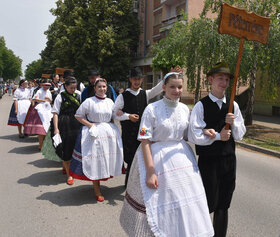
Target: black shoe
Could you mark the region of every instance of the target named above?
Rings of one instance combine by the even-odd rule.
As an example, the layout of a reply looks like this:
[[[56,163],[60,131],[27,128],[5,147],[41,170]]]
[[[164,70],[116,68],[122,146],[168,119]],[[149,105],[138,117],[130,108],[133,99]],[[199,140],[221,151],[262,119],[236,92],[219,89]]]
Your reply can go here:
[[[19,134],[19,138],[24,138],[25,136],[23,134]]]

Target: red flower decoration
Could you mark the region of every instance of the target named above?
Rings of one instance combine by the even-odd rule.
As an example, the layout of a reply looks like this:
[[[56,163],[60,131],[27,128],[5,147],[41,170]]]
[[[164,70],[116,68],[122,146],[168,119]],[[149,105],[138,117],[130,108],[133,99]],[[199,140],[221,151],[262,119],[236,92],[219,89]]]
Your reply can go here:
[[[144,128],[143,127],[140,131],[140,135],[143,136],[147,133],[147,130]]]

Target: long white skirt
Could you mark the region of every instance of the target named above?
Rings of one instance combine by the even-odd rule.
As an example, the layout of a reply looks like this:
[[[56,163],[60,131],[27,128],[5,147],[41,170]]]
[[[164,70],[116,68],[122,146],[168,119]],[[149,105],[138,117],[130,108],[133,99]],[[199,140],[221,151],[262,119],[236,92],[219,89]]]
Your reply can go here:
[[[193,152],[189,145],[184,141],[173,141],[169,142],[158,142],[151,145],[152,154],[159,185],[157,189],[151,189],[146,186],[146,171],[141,146],[137,150],[133,163],[137,162],[136,167],[139,167],[139,174],[136,170],[132,169],[129,179],[126,197],[121,215],[121,224],[130,236],[142,236],[137,231],[141,229],[142,235],[150,236],[149,232],[156,236],[172,236],[176,237],[193,236],[206,237],[215,235],[213,229],[208,208],[204,189],[195,157]],[[126,228],[133,225],[137,226],[134,233]],[[143,227],[147,226],[147,221],[150,229],[144,235]],[[133,216],[140,218],[133,218],[134,224],[127,218]],[[140,187],[134,186],[139,178]],[[141,189],[141,196],[134,189]],[[147,218],[142,218],[144,214]],[[145,208],[143,212],[143,203]],[[135,212],[134,216],[131,212]]]
[[[82,160],[82,164],[83,172],[88,179],[95,180],[108,178],[112,176],[116,176],[121,175],[121,171],[123,162],[123,148],[120,133],[116,125],[112,123],[95,123],[94,134],[90,132],[88,127],[84,126],[82,132],[81,146]]]

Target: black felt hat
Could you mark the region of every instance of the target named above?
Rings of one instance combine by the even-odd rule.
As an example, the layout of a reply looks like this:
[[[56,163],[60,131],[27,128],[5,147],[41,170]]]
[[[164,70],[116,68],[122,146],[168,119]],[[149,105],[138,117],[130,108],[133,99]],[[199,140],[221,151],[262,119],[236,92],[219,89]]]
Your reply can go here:
[[[92,70],[88,70],[88,77],[92,76],[96,76],[100,75],[100,72],[96,69],[90,69]]]
[[[230,69],[227,63],[225,62],[219,62],[215,64],[207,74],[207,78],[209,76],[211,76],[216,73],[220,73],[218,72],[224,73],[229,75],[231,79],[234,77],[230,70]]]
[[[138,67],[134,67],[136,68],[132,68],[129,72],[128,78],[143,78],[144,76],[142,73],[141,69]]]
[[[74,76],[74,73],[70,70],[65,70],[63,73],[63,78],[66,78],[70,76]]]

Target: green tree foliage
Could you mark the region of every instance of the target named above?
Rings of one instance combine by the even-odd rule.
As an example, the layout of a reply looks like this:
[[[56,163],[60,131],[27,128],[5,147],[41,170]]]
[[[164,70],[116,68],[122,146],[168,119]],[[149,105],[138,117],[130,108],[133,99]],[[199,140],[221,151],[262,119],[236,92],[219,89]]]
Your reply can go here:
[[[13,51],[7,48],[6,45],[4,37],[0,37],[0,77],[4,78],[4,80],[11,79],[13,79],[20,75],[22,75],[21,68],[21,66],[22,60],[13,53]]]
[[[54,22],[45,33],[48,39],[46,48],[42,51],[41,55],[45,72],[53,71],[57,67],[73,68],[77,77],[81,79],[86,78],[86,74],[88,69],[95,67],[101,71],[103,76],[110,80],[123,80],[127,74],[132,58],[132,53],[137,46],[140,31],[137,18],[132,12],[132,0],[58,0],[56,9],[52,9],[51,12],[56,18]]]
[[[205,75],[212,65],[219,61],[223,60],[227,62],[234,73],[238,53],[240,40],[229,35],[221,35],[217,32],[219,19],[210,19],[206,17],[207,12],[211,11],[219,16],[222,1],[206,0],[204,8],[200,18],[187,22],[186,17],[182,21],[175,24],[166,38],[155,44],[152,50],[152,54],[154,55],[153,66],[155,70],[168,70],[172,67],[179,65],[185,68],[188,79],[188,89],[195,92],[195,100],[199,100],[199,93],[201,85],[206,82]],[[265,92],[270,96],[273,96],[273,92],[276,93],[276,84],[280,74],[280,40],[280,16],[279,11],[280,7],[279,0],[271,1],[237,1],[231,0],[226,2],[237,7],[244,8],[248,11],[253,11],[257,14],[271,18],[271,24],[268,43],[264,45],[256,42],[246,41],[244,45],[241,65],[239,74],[240,82],[249,82],[250,88],[250,97],[247,108],[245,112],[245,122],[247,125],[252,123],[252,119],[256,74],[257,70],[268,74],[269,81],[266,81],[269,85],[270,90]]]
[[[37,78],[41,78],[41,76],[44,72],[44,71],[42,63],[42,59],[39,59],[32,62],[26,66],[25,74],[25,78],[29,80],[33,80]]]

